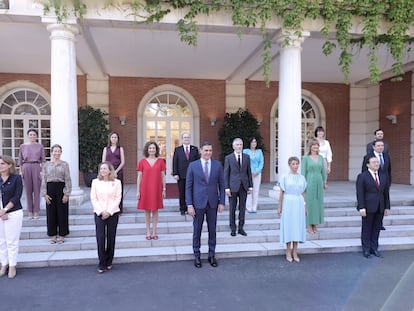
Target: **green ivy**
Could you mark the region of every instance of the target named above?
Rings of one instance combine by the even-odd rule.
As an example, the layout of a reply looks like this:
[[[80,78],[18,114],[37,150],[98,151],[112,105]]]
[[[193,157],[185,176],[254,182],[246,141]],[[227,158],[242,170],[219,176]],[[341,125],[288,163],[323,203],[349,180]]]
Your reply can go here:
[[[396,76],[404,74],[403,63],[404,55],[410,51],[410,46],[413,42],[413,38],[408,36],[409,29],[414,26],[414,9],[413,0],[264,0],[117,0],[106,0],[102,8],[110,6],[129,8],[136,20],[152,23],[159,22],[174,9],[186,9],[186,15],[176,23],[181,40],[191,45],[197,45],[198,30],[197,17],[209,15],[215,12],[226,12],[230,14],[238,36],[243,28],[260,27],[264,41],[263,56],[263,73],[266,83],[269,83],[271,58],[270,53],[272,43],[269,38],[269,31],[268,24],[276,17],[281,18],[283,29],[295,31],[295,35],[300,36],[303,30],[303,22],[307,19],[322,19],[324,23],[321,33],[328,39],[322,47],[323,54],[330,55],[336,47],[341,50],[339,61],[339,65],[344,76],[344,81],[348,82],[349,75],[355,48],[368,47],[370,81],[377,82],[380,78],[380,70],[377,64],[378,59],[377,54],[378,48],[382,45],[387,46],[393,60],[392,71]],[[63,22],[69,16],[83,17],[87,10],[88,0],[38,0],[44,7],[45,12],[53,11],[56,15],[59,22]],[[364,23],[362,34],[355,36],[351,32],[353,18],[361,19]],[[383,22],[390,25],[385,34],[380,32],[380,27]],[[335,40],[329,37],[332,29],[335,33]]]

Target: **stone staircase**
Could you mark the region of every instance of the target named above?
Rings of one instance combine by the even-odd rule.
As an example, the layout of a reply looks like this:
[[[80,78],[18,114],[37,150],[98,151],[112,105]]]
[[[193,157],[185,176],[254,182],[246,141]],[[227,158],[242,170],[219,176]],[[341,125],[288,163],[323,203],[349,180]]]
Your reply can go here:
[[[160,211],[158,228],[159,240],[146,241],[145,236],[145,222],[143,212],[136,211],[136,200],[124,200],[125,212],[120,218],[117,233],[115,263],[150,261],[192,260],[192,218],[188,216],[180,216],[178,210],[178,200],[168,198],[165,202],[165,209]],[[19,267],[36,267],[97,264],[97,256],[94,221],[90,202],[86,202],[78,208],[70,208],[70,233],[64,244],[50,244],[46,232],[46,219],[43,214],[38,220],[24,220],[20,244]],[[218,215],[216,256],[220,258],[280,255],[284,254],[284,247],[279,242],[279,226],[280,220],[276,212],[276,200],[268,197],[261,197],[258,214],[246,214],[246,225],[247,237],[242,236],[230,237],[227,205],[224,212]],[[299,245],[301,254],[328,252],[360,252],[360,219],[355,208],[355,204],[339,200],[325,204],[325,224],[319,227],[319,234],[308,234],[308,242]],[[393,201],[392,214],[384,219],[386,231],[381,231],[380,250],[390,250],[414,248],[414,209],[413,202],[401,201]],[[202,255],[207,253],[207,230],[205,226],[202,237]]]

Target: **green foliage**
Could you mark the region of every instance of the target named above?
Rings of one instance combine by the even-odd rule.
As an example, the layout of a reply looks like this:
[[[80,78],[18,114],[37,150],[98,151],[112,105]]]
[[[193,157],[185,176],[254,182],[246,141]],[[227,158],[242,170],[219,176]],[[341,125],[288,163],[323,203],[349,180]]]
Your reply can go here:
[[[83,0],[39,0],[38,2],[42,4],[45,12],[53,12],[56,16],[59,23],[64,23],[66,19],[71,17],[82,18],[86,14],[87,10],[87,3]]]
[[[80,171],[84,173],[93,173],[97,172],[97,167],[102,159],[102,151],[107,143],[107,138],[109,133],[108,129],[109,125],[107,118],[107,114],[99,109],[95,109],[90,106],[78,108],[78,131],[79,139],[78,137],[79,149],[79,163]]]
[[[233,113],[226,113],[225,119],[223,124],[221,128],[219,129],[218,134],[221,146],[221,151],[220,160],[224,163],[225,156],[233,152],[232,141],[233,143],[234,138],[241,138],[244,143],[244,148],[249,148],[248,141],[250,137],[255,137],[258,143],[257,148],[261,148],[264,152],[265,150],[263,143],[262,144],[263,139],[261,135],[259,130],[259,126],[256,119],[248,110],[244,110],[240,108],[237,112]]]
[[[207,16],[216,12],[230,13],[233,25],[237,27],[236,31],[239,36],[242,28],[259,27],[262,33],[264,43],[263,54],[263,75],[268,86],[270,76],[271,44],[268,33],[272,31],[269,26],[276,18],[280,18],[283,30],[294,30],[294,35],[301,36],[303,29],[304,21],[309,20],[321,19],[324,24],[320,32],[328,39],[321,49],[325,55],[330,55],[336,47],[341,50],[339,64],[347,82],[354,53],[353,48],[368,47],[369,69],[371,82],[377,82],[380,78],[380,71],[377,65],[377,51],[382,44],[387,46],[394,62],[391,69],[395,75],[401,75],[403,71],[403,63],[404,55],[410,51],[410,46],[413,41],[408,35],[410,27],[414,27],[414,9],[413,0],[144,0],[105,0],[103,7],[110,6],[128,8],[133,16],[138,20],[143,20],[150,23],[159,22],[174,9],[181,9],[185,14],[177,23],[177,29],[181,40],[191,45],[197,45],[198,29],[197,19],[201,16]],[[44,5],[45,12],[54,11],[60,23],[70,15],[82,18],[86,12],[91,0],[36,0]],[[351,34],[354,19],[362,20],[364,24],[361,34]],[[381,25],[387,25],[386,34],[381,31]],[[331,32],[335,32],[335,40],[329,37]]]

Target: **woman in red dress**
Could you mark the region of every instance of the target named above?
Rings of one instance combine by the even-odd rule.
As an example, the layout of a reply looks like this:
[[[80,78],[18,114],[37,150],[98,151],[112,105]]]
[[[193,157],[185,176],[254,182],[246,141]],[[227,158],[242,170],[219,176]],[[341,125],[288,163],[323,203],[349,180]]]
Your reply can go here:
[[[160,150],[158,145],[154,142],[150,141],[145,144],[143,153],[145,157],[139,161],[137,167],[138,174],[137,179],[137,188],[138,210],[145,210],[146,232],[146,240],[158,240],[157,230],[158,216],[158,209],[163,208],[163,198],[165,198],[166,190],[166,181],[165,177],[166,167],[165,161],[159,157]],[[152,232],[151,229],[151,217],[152,219]]]

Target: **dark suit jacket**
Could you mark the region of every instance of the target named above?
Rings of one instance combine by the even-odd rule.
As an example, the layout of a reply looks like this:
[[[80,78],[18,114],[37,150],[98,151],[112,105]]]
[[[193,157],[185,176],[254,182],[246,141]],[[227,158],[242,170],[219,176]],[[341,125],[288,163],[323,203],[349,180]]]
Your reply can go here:
[[[241,153],[242,159],[241,157],[242,164],[240,169],[237,160],[234,153],[233,153],[226,156],[225,159],[224,170],[225,188],[230,190],[232,192],[239,192],[241,184],[246,191],[253,187],[252,176],[251,172],[250,159],[249,155]]]
[[[373,142],[368,143],[366,147],[366,154],[372,153],[374,151],[373,147],[373,143],[376,141],[371,141]],[[388,144],[384,143],[384,152],[382,153],[388,153],[389,155],[389,148]]]
[[[368,170],[358,175],[356,184],[357,202],[357,210],[364,209],[369,213],[375,213],[379,209],[382,214],[385,209],[390,209],[389,188],[389,182],[387,177],[383,172],[378,171],[380,185],[377,187],[374,179]]]
[[[223,170],[221,163],[219,161],[211,159],[211,164],[208,184],[206,181],[202,164],[202,160],[195,161],[189,164],[186,177],[186,204],[191,205],[195,208],[205,208],[208,202],[211,208],[217,208],[218,204],[225,204],[225,194]]]
[[[21,176],[14,174],[10,174],[8,178],[4,183],[0,177],[0,188],[3,207],[5,207],[9,202],[13,202],[14,207],[8,210],[7,213],[13,212],[17,210],[22,209],[21,200],[23,189],[23,185]]]
[[[189,156],[189,160],[187,160],[184,147],[182,145],[175,148],[173,158],[173,176],[178,175],[180,179],[184,179],[186,178],[187,170],[189,163],[198,159],[199,159],[199,151],[197,147],[192,145],[190,145]]]
[[[384,164],[383,168],[380,167],[380,171],[385,174],[387,175],[387,178],[389,183],[390,186],[392,182],[391,169],[391,160],[389,154],[384,152],[383,154]],[[365,164],[368,158],[375,157],[375,155],[373,152],[366,155],[363,160],[361,172],[364,172],[368,170],[367,166]]]

